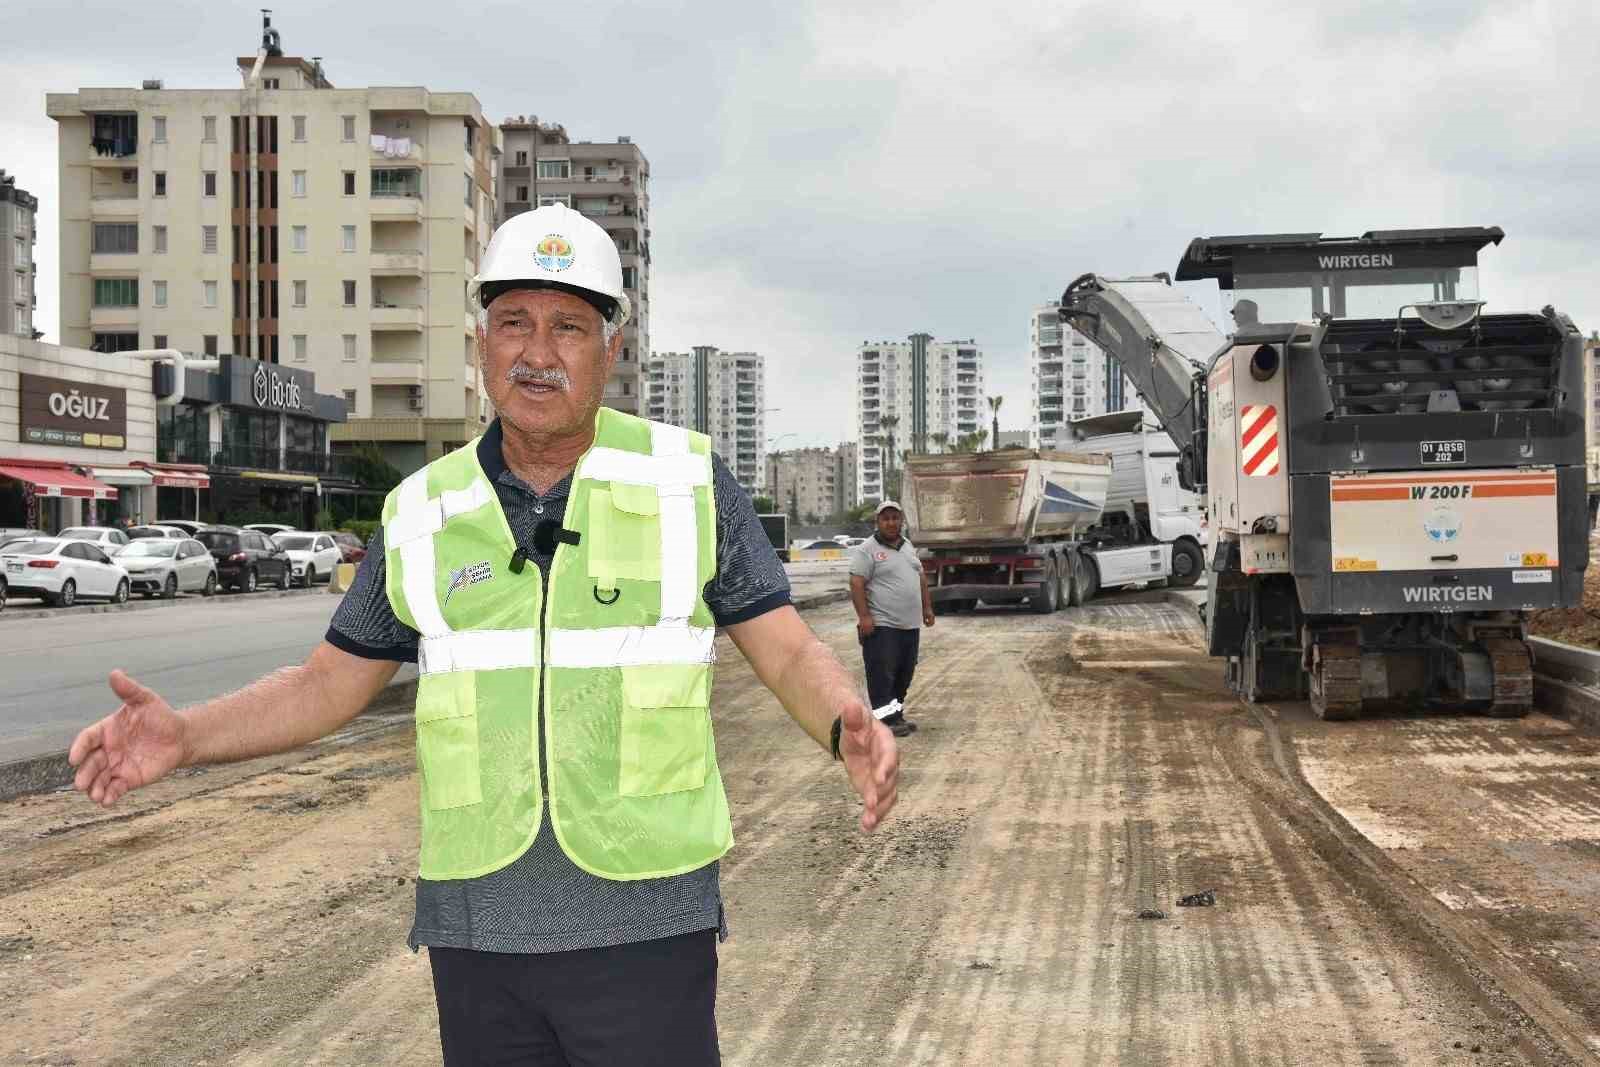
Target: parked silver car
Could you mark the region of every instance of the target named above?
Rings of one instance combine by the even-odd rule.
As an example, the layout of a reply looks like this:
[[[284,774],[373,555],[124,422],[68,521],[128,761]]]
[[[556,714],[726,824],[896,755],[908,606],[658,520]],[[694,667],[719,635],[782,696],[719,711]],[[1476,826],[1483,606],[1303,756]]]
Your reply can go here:
[[[199,592],[206,596],[214,595],[219,585],[215,561],[204,545],[195,539],[140,538],[125,547],[117,554],[117,560],[128,573],[132,591],[142,593],[147,599],[159,595],[172,600],[180,592]]]

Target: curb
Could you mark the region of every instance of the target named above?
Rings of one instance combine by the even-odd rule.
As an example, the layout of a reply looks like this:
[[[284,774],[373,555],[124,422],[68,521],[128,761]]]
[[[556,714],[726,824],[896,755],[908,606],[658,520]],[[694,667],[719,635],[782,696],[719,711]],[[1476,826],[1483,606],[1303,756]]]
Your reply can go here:
[[[303,596],[318,593],[327,594],[327,589],[292,589],[287,590],[259,589],[253,594],[224,593],[220,590],[209,599],[197,593],[182,594],[174,600],[158,598],[147,600],[130,598],[128,602],[119,605],[112,603],[78,605],[66,609],[49,607],[0,610],[0,624],[11,620],[51,619],[70,618],[82,615],[93,615],[172,608],[187,604],[221,603],[230,598],[248,595],[254,597],[276,597]]]
[[[0,764],[0,803],[26,795],[60,789],[70,785],[75,771],[68,762],[66,750]],[[362,733],[411,725],[413,721],[408,710],[415,700],[417,682],[415,678],[390,683],[361,714],[342,730],[313,744],[323,743],[355,727],[363,727]],[[806,596],[793,601],[793,606],[800,611],[848,600],[849,592],[840,590]],[[276,595],[303,595],[315,590],[300,590]],[[158,601],[145,607],[174,602]]]

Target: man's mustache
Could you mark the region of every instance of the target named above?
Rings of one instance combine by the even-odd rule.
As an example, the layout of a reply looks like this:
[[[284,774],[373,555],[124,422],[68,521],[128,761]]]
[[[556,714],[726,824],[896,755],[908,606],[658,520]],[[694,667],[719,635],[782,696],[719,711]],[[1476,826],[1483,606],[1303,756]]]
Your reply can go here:
[[[531,368],[517,362],[505,373],[504,380],[508,383],[513,384],[529,382],[552,386],[567,392],[571,387],[571,381],[565,371],[559,368]]]

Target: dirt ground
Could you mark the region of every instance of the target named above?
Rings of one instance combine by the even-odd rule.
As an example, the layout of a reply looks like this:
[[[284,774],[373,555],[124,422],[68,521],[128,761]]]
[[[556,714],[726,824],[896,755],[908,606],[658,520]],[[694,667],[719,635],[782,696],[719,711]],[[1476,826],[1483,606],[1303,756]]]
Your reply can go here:
[[[718,1012],[725,1063],[755,1067],[871,1064],[1545,1064],[1583,1062],[1597,959],[1591,903],[1600,867],[1594,741],[1542,717],[1511,725],[1478,719],[1367,722],[1322,730],[1294,709],[1247,709],[1228,699],[1186,610],[1126,601],[1044,616],[1009,611],[942,617],[926,639],[909,711],[923,729],[903,743],[901,806],[877,835],[861,836],[843,776],[787,719],[724,639],[715,700],[719,748],[738,838],[722,872],[733,938],[722,946]],[[183,776],[133,796],[112,814],[60,793],[0,806],[0,1064],[438,1064],[437,1026],[426,958],[405,950],[415,872],[416,790],[410,729],[364,727],[299,754]],[[847,607],[812,611],[809,621],[851,664],[858,661]],[[1177,907],[1178,897],[1212,889],[1214,906]],[[1358,825],[1372,840],[1343,841]]]
[[[1588,648],[1600,648],[1600,565],[1595,562],[1600,550],[1600,541],[1590,539],[1591,565],[1586,569],[1583,603],[1581,608],[1535,612],[1530,617],[1528,628],[1529,634]]]

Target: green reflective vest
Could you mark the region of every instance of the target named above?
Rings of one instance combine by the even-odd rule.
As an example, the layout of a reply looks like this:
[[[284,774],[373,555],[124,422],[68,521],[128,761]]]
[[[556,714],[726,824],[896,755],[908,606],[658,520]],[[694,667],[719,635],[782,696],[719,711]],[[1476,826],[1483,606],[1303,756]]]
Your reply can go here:
[[[396,615],[420,634],[416,720],[422,789],[421,876],[432,879],[470,879],[504,868],[527,849],[539,831],[545,798],[560,846],[577,866],[599,877],[624,880],[667,876],[695,869],[723,855],[732,844],[731,823],[716,760],[709,709],[715,629],[701,591],[715,571],[715,516],[709,443],[705,436],[600,408],[594,443],[576,466],[563,526],[578,533],[578,543],[557,545],[545,594],[535,565],[514,574],[509,567],[517,545],[471,442],[411,475],[390,493],[384,507],[387,595]],[[538,727],[540,686],[546,710],[542,726],[548,781],[541,790]]]

